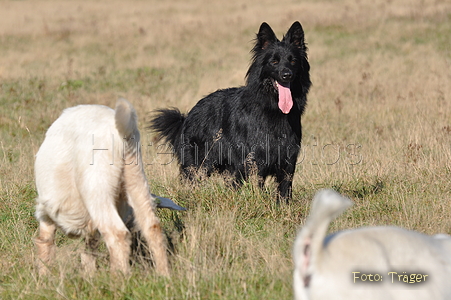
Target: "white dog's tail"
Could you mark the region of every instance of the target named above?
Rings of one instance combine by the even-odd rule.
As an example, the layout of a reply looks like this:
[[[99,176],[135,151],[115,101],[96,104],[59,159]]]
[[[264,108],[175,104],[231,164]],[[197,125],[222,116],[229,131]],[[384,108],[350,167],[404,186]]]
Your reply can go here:
[[[135,139],[139,140],[139,137],[134,137],[134,135],[139,134],[137,126],[137,116],[136,112],[134,108],[130,102],[123,98],[119,98],[117,101],[115,111],[115,119],[116,127],[121,137],[127,140],[131,138],[135,138]]]
[[[298,234],[294,243],[293,256],[295,267],[294,275],[295,279],[294,285],[296,294],[297,285],[302,284],[304,288],[308,287],[311,275],[316,265],[316,261],[319,260],[322,254],[324,238],[326,237],[327,230],[330,222],[343,212],[347,208],[352,205],[352,201],[336,192],[332,190],[320,190],[314,197],[310,213],[305,225]]]

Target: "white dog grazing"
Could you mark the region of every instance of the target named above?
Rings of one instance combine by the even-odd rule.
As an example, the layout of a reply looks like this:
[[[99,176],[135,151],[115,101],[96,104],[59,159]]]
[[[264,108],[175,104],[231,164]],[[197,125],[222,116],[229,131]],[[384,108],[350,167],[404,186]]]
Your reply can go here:
[[[305,225],[299,232],[295,240],[293,252],[294,266],[294,292],[296,300],[344,299],[349,300],[360,299],[401,300],[408,299],[423,300],[451,299],[451,238],[446,235],[430,236],[397,227],[366,227],[338,232],[326,237],[327,229],[331,221],[352,204],[350,200],[331,190],[321,190],[314,198],[310,214]]]
[[[37,247],[37,262],[39,274],[48,273],[47,264],[51,263],[55,247],[54,236],[58,226],[68,235],[85,237],[88,251],[82,255],[82,263],[88,272],[95,271],[95,258],[92,252],[98,245],[98,232],[102,235],[109,251],[111,271],[129,273],[129,262],[131,235],[123,220],[133,208],[135,222],[145,239],[153,255],[157,272],[163,275],[169,275],[166,242],[161,229],[159,220],[155,214],[155,197],[151,195],[143,168],[140,150],[140,136],[137,126],[137,115],[132,105],[126,99],[118,99],[115,110],[108,107],[99,105],[82,105],[66,109],[47,131],[45,139],[36,156],[35,168],[38,196],[35,216],[39,222],[39,236],[34,240]]]

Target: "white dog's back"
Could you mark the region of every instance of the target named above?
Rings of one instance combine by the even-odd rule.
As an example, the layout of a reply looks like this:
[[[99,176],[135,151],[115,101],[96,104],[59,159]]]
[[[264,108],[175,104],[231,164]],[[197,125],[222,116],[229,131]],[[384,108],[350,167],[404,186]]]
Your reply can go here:
[[[335,233],[326,237],[326,233],[330,222],[344,210],[351,205],[351,201],[332,190],[323,190],[318,193],[313,200],[312,209],[304,227],[298,234],[294,244],[293,257],[295,265],[294,276],[295,300],[342,299],[352,300],[357,299],[451,299],[451,240],[447,235],[430,236],[396,227],[370,227],[344,231]]]
[[[108,107],[99,105],[81,105],[64,110],[62,114],[52,125],[47,132],[45,141],[40,148],[36,156],[35,169],[38,195],[36,215],[38,219],[42,217],[49,217],[56,223],[68,234],[79,235],[88,230],[90,217],[86,207],[86,200],[82,197],[85,190],[94,189],[100,177],[110,181],[111,190],[108,199],[115,200],[117,191],[115,189],[119,183],[123,161],[124,138],[134,133],[139,135],[134,122],[129,120],[131,115],[128,106],[120,99],[117,106],[122,109],[116,111]],[[107,192],[102,188],[102,193]],[[120,122],[115,122],[118,118]]]

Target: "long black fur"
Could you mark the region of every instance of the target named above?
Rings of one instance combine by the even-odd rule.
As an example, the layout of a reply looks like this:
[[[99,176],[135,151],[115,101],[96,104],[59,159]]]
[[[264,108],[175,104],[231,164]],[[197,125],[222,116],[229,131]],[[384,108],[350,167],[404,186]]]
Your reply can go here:
[[[279,41],[270,26],[263,22],[256,37],[251,64],[247,73],[245,86],[219,90],[200,100],[186,116],[177,109],[161,109],[156,111],[148,127],[157,132],[159,136],[172,144],[184,175],[191,179],[193,175],[192,170],[203,168],[209,176],[212,172],[227,172],[235,176],[237,184],[247,179],[252,167],[256,166],[261,185],[263,185],[267,176],[275,176],[280,196],[288,201],[291,197],[292,181],[300,148],[302,135],[301,124],[301,116],[304,112],[307,100],[306,96],[311,85],[304,32],[300,23],[295,21],[281,41]],[[275,81],[290,84],[293,106],[287,115],[278,108],[278,92]]]

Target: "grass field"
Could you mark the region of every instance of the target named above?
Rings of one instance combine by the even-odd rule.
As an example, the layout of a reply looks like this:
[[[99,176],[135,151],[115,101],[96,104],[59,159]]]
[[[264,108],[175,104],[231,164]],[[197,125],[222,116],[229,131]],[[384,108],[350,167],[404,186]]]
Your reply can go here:
[[[291,247],[297,228],[303,224],[313,195],[319,188],[332,187],[351,198],[356,204],[333,224],[331,230],[360,226],[392,224],[426,233],[451,232],[451,3],[445,0],[303,1],[208,1],[204,0],[174,1],[0,1],[0,299],[292,299],[292,273]],[[135,262],[131,278],[116,280],[109,277],[107,250],[100,251],[99,271],[93,278],[85,278],[79,267],[79,255],[84,243],[59,235],[57,261],[49,278],[38,278],[33,265],[34,249],[32,238],[36,234],[37,224],[33,216],[36,193],[33,171],[34,156],[43,140],[46,130],[64,108],[84,103],[113,105],[119,96],[128,98],[138,110],[143,138],[143,154],[149,181],[154,193],[171,198],[188,208],[187,212],[159,211],[164,227],[173,247],[171,279],[159,278],[145,263]],[[294,181],[293,202],[287,205],[276,206],[274,185],[261,192],[253,180],[238,191],[230,189],[221,178],[213,178],[192,187],[179,182],[177,165],[164,155],[145,126],[149,111],[160,107],[177,106],[186,112],[203,96],[220,88],[243,85],[253,41],[261,22],[268,22],[280,37],[296,19],[302,23],[308,44],[313,86],[308,98],[308,106],[302,122],[304,130],[303,147]]]

